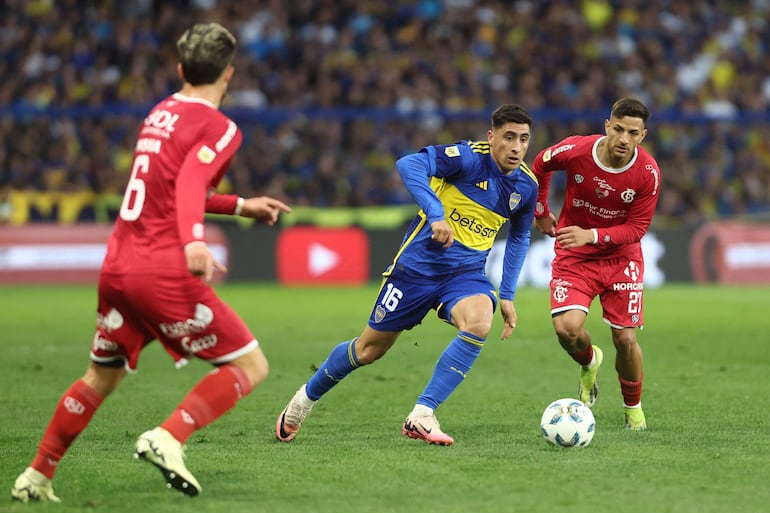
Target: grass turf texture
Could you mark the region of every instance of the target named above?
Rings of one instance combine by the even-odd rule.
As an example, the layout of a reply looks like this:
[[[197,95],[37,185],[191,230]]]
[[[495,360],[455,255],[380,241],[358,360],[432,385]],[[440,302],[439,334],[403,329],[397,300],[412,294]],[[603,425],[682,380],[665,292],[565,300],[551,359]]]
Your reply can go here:
[[[549,321],[546,290],[520,289],[517,299],[518,327],[511,339],[500,342],[500,316],[469,378],[437,412],[443,428],[457,440],[453,447],[436,447],[400,436],[401,423],[427,381],[436,359],[455,330],[429,315],[423,325],[404,333],[389,354],[375,365],[357,370],[317,404],[294,443],[276,442],[273,423],[283,406],[335,344],[360,333],[377,288],[285,288],[259,284],[220,285],[217,290],[248,321],[271,362],[271,374],[266,382],[225,417],[195,434],[187,443],[188,466],[203,485],[203,494],[193,499],[166,489],[159,471],[131,457],[136,436],[161,422],[209,367],[196,361],[179,371],[156,342],[140,358],[138,375],[127,376],[62,461],[53,487],[63,504],[25,506],[9,501],[12,482],[29,462],[60,393],[85,369],[94,316],[94,287],[4,287],[0,299],[3,357],[0,380],[3,413],[0,417],[0,481],[5,484],[5,498],[0,497],[0,513],[29,511],[180,512],[364,512],[434,511],[443,513],[476,511],[597,513],[767,511],[770,443],[767,409],[768,289],[671,286],[646,291],[646,328],[638,333],[645,355],[644,405],[650,430],[639,433],[625,431],[618,382],[613,367],[614,352],[597,302],[587,322],[595,342],[605,349],[605,363],[599,375],[600,396],[595,409],[598,431],[591,445],[583,449],[558,449],[541,440],[537,426],[543,409],[552,400],[576,395],[578,368],[559,348]]]

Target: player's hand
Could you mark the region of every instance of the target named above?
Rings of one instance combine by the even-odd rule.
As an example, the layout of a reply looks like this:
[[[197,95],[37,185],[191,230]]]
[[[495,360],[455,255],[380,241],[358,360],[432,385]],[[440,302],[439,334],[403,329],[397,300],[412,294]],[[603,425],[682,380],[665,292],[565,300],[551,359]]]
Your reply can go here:
[[[223,265],[215,260],[207,245],[201,242],[193,242],[184,247],[185,256],[189,272],[195,276],[201,276],[205,281],[209,282],[213,277],[214,269],[224,272],[228,269]]]
[[[442,244],[442,247],[445,249],[450,247],[454,241],[454,235],[452,229],[446,220],[440,220],[439,221],[435,221],[430,224],[433,234],[431,238],[436,241]]]
[[[501,336],[501,340],[506,340],[512,333],[516,326],[517,318],[517,314],[512,300],[506,300],[500,299],[500,310],[502,314],[504,322],[503,329]]]
[[[563,248],[568,249],[581,247],[593,243],[593,232],[589,229],[584,229],[578,226],[569,226],[559,229],[556,235],[557,243]]]
[[[272,226],[276,223],[281,212],[289,213],[291,211],[290,207],[280,200],[266,196],[245,198],[240,215],[244,217],[250,217],[262,222],[268,226]]]
[[[552,237],[556,237],[556,224],[557,222],[555,217],[551,212],[548,217],[540,218],[535,218],[535,226],[540,232]]]

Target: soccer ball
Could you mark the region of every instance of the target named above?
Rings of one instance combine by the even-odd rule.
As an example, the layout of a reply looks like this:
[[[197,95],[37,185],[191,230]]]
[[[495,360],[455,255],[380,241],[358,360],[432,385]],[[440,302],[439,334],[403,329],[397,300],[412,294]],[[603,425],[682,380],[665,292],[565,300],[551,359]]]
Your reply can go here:
[[[595,431],[595,418],[589,407],[579,400],[571,398],[564,398],[552,402],[546,407],[541,419],[541,429],[543,437],[551,444],[561,447],[585,447],[592,441]]]

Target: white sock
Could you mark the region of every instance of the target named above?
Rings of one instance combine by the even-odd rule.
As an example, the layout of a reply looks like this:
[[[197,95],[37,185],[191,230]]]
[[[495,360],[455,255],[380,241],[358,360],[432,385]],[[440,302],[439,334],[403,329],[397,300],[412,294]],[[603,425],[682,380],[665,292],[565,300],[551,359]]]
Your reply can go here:
[[[428,416],[433,415],[434,411],[433,409],[427,406],[419,404],[416,404],[412,411],[409,415],[410,417],[415,416],[415,417]]]
[[[302,404],[307,407],[311,407],[317,402],[309,398],[306,392],[306,385],[303,385],[300,390],[299,399]]]

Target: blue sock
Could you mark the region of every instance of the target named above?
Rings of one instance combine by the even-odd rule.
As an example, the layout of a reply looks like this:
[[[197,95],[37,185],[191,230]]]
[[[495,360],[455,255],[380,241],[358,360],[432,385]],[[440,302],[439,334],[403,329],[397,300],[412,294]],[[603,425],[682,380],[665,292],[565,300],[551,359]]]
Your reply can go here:
[[[433,375],[417,401],[417,403],[431,408],[435,410],[462,382],[477,358],[486,340],[461,330],[444,351],[436,364]]]
[[[339,344],[333,349],[327,358],[306,384],[306,393],[311,400],[317,400],[351,372],[359,367],[358,359],[355,354],[354,344],[357,339],[353,339]]]

